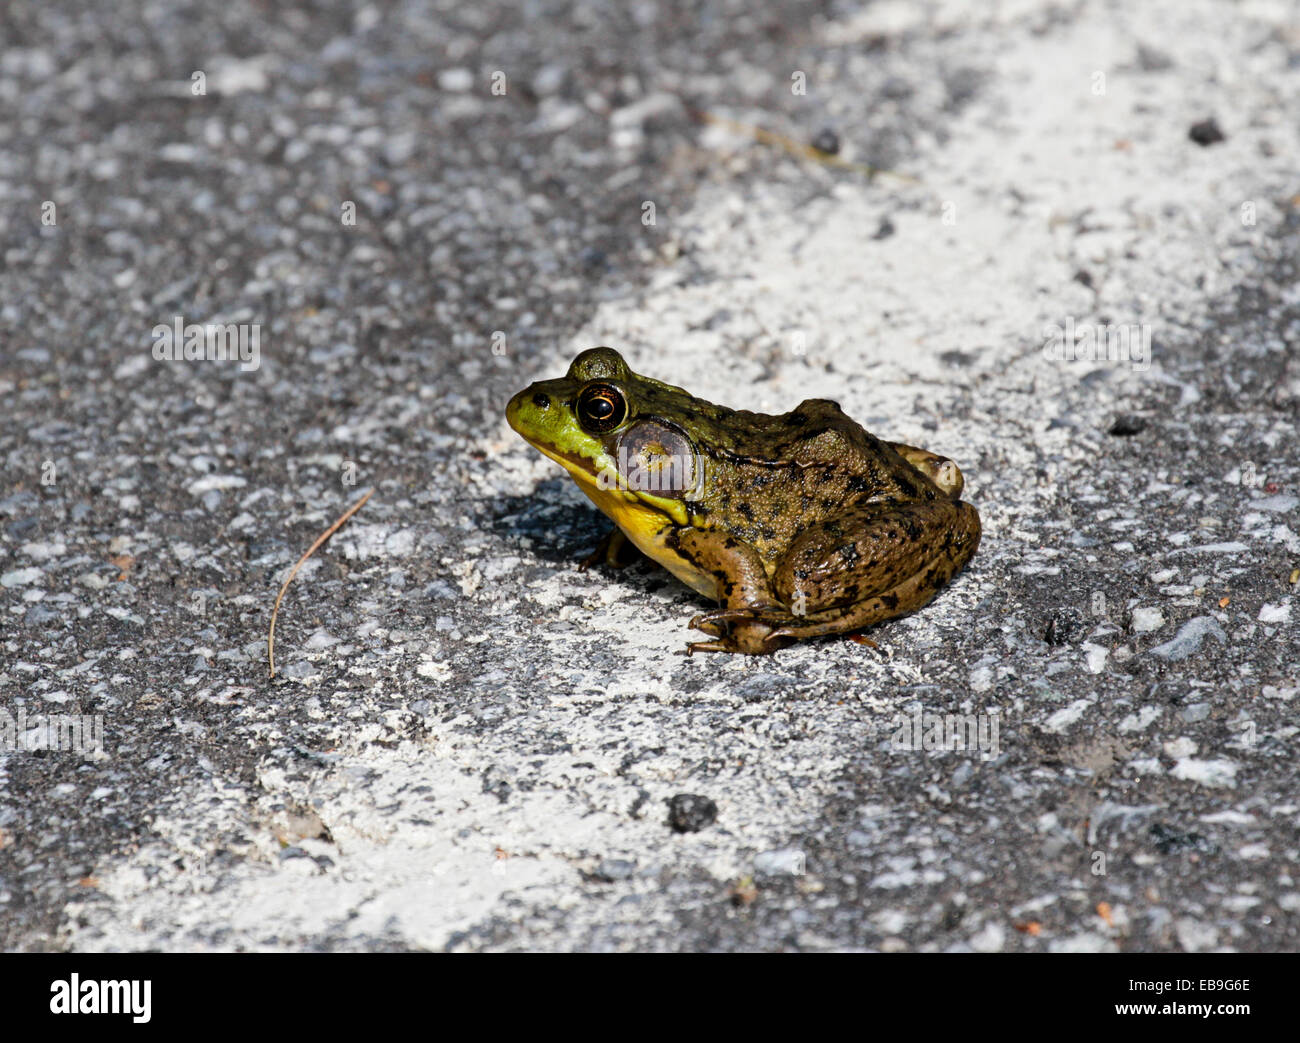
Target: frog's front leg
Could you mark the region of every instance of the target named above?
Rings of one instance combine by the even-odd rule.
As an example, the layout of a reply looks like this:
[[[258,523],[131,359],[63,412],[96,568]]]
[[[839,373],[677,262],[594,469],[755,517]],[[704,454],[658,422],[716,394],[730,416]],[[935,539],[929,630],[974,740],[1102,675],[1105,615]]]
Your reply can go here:
[[[674,530],[665,541],[695,572],[712,579],[715,595],[721,606],[719,610],[694,616],[689,625],[713,636],[716,640],[695,642],[687,646],[687,653],[714,651],[764,654],[790,642],[786,640],[768,641],[777,621],[789,618],[776,596],[761,558],[753,546],[726,533],[685,528]]]
[[[593,551],[578,562],[579,571],[585,571],[591,567],[602,564],[615,569],[621,569],[635,561],[640,554],[619,526],[613,526],[601,539]]]

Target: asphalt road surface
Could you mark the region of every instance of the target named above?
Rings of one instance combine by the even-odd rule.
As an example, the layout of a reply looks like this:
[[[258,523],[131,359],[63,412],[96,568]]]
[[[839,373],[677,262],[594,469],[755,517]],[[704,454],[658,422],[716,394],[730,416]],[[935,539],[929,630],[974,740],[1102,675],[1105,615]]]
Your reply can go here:
[[[1295,950],[1299,942],[1300,442],[1300,126],[1300,23],[1294,3],[1123,2],[601,3],[170,4],[19,0],[0,15],[0,709],[0,946],[21,950]],[[766,658],[680,655],[703,601],[659,568],[577,570],[606,527],[572,483],[504,424],[507,398],[597,343],[617,347],[637,370],[734,407],[782,413],[808,397],[830,397],[874,433],[952,456],[985,528],[972,565],[927,608],[865,635],[798,645]],[[370,500],[298,573],[280,608],[275,679],[266,671],[266,628],[279,583],[316,537],[370,488]],[[234,360],[186,359],[187,327],[230,329]],[[41,749],[52,714],[84,725],[77,749]]]

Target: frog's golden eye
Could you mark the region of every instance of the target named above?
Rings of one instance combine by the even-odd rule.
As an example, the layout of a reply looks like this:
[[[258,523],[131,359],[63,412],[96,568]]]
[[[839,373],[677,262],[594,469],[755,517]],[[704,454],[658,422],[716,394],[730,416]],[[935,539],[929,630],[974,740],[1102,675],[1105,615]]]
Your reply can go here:
[[[576,413],[581,426],[587,431],[595,433],[604,433],[615,429],[626,419],[628,412],[627,402],[622,392],[615,386],[607,383],[593,382],[582,389],[577,400]]]

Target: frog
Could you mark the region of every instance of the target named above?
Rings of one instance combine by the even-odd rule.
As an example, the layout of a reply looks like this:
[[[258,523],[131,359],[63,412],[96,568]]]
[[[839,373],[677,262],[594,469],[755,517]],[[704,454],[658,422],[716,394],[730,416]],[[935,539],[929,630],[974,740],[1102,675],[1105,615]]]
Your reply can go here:
[[[712,652],[767,655],[800,641],[835,635],[857,636],[876,623],[915,611],[929,602],[972,559],[981,539],[981,525],[977,509],[961,499],[966,481],[952,458],[872,435],[829,399],[807,399],[785,414],[773,415],[716,405],[678,387],[634,372],[617,350],[603,345],[579,352],[562,378],[535,381],[508,400],[505,420],[524,440],[563,468],[614,527],[583,565],[602,562],[619,567],[635,549],[718,607],[695,615],[688,625],[706,638],[687,643],[685,654]]]

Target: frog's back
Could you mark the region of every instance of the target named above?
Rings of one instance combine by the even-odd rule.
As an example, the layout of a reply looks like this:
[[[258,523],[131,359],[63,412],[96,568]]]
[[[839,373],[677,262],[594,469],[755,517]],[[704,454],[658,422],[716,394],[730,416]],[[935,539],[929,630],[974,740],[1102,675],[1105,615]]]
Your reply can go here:
[[[810,398],[787,414],[775,415],[727,410],[728,416],[718,418],[717,431],[700,445],[706,473],[702,499],[689,506],[698,526],[723,529],[754,546],[766,561],[775,560],[798,534],[812,524],[832,517],[851,504],[867,501],[904,501],[934,497],[933,485],[889,447],[844,414],[836,402]]]

